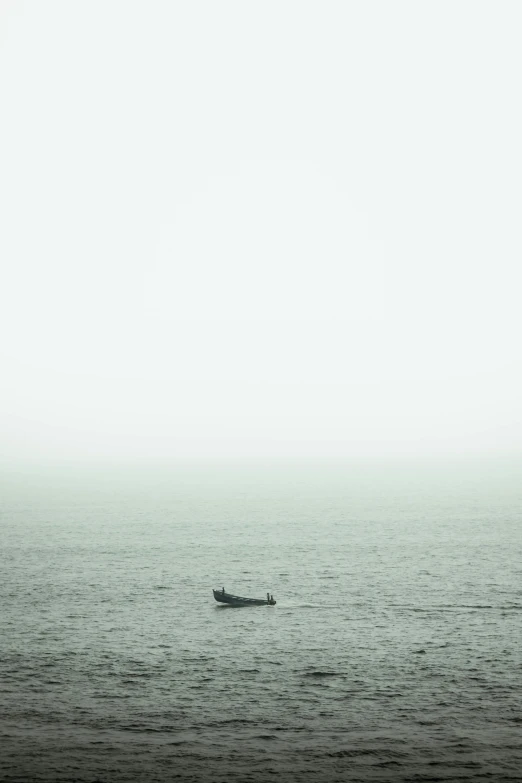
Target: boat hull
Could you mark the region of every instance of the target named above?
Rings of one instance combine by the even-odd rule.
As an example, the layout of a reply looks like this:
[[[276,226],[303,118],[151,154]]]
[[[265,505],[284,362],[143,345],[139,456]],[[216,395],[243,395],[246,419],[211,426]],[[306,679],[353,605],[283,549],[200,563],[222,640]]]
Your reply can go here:
[[[213,590],[214,597],[217,602],[220,603],[232,606],[249,606],[270,605],[274,605],[276,601],[269,601],[265,599],[255,599],[239,597],[219,590]]]

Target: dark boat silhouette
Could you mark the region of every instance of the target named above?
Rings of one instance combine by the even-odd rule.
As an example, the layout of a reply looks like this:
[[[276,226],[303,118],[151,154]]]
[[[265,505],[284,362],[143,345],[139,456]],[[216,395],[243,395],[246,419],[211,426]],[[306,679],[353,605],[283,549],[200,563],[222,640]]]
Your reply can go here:
[[[271,595],[269,599],[267,593],[267,599],[258,599],[241,597],[230,594],[222,590],[213,590],[214,597],[217,602],[233,606],[246,606],[269,605],[276,605],[276,602]]]

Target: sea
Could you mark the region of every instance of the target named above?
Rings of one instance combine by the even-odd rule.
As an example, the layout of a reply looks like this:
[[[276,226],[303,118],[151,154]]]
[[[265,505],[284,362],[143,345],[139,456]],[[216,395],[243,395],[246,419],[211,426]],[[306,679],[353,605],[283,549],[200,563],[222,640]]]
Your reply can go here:
[[[522,781],[522,484],[519,464],[465,465],[453,464],[197,464],[139,468],[135,466],[12,470],[0,481],[0,781],[71,781],[76,783],[187,782],[240,783],[336,781]],[[276,606],[228,607],[217,604],[211,590],[224,588],[234,594],[262,598],[270,591]]]

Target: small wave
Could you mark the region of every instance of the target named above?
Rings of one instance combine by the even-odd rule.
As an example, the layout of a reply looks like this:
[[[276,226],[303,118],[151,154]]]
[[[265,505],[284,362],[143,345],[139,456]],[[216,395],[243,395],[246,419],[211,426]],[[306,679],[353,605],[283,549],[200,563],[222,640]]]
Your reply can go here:
[[[395,750],[391,750],[389,747],[383,748],[378,747],[365,748],[343,749],[336,751],[328,752],[323,755],[333,758],[350,758],[360,756],[374,756],[379,757],[386,756],[387,758],[378,762],[379,765],[391,765],[395,759],[402,760],[406,755],[403,751]]]
[[[237,725],[257,725],[258,721],[254,719],[242,718],[232,718],[223,720],[211,721],[207,723],[202,724],[199,728],[214,728],[226,726]]]
[[[368,749],[357,749],[353,750],[340,750],[332,752],[326,753],[325,755],[332,758],[349,758],[359,756],[371,755],[375,755],[375,751]]]
[[[480,604],[464,604],[462,605],[445,605],[444,608],[454,608],[477,609],[498,609],[502,610],[507,609],[521,609],[522,606],[518,605],[502,605]]]
[[[518,611],[522,610],[522,604],[493,605],[491,604],[445,604],[423,607],[419,607],[407,605],[395,604],[391,604],[392,607],[406,611],[417,613],[449,612],[453,612],[461,610],[486,610],[509,611]]]
[[[148,726],[142,723],[137,722],[135,723],[122,724],[122,730],[127,731],[145,733],[160,733],[172,730],[173,726],[163,726],[157,727]]]

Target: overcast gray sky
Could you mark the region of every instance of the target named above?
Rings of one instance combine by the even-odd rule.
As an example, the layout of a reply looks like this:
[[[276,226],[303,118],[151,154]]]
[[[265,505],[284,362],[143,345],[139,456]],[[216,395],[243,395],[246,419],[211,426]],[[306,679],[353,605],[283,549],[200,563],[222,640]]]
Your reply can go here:
[[[207,2],[54,2],[3,2],[0,6],[0,402],[0,458],[5,462],[21,460],[305,456],[377,457],[520,451],[522,443],[521,285],[521,140],[522,6],[517,2],[381,2],[275,1]]]

